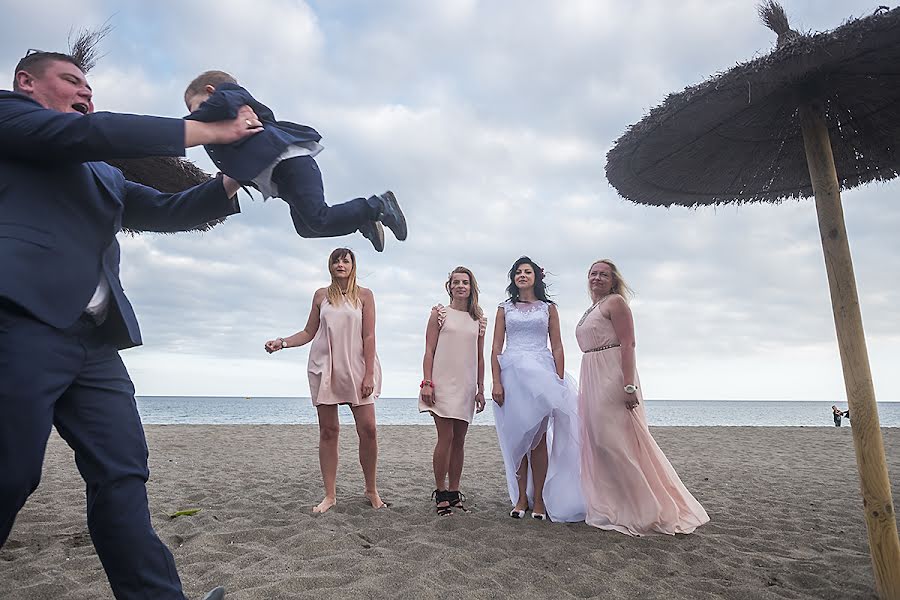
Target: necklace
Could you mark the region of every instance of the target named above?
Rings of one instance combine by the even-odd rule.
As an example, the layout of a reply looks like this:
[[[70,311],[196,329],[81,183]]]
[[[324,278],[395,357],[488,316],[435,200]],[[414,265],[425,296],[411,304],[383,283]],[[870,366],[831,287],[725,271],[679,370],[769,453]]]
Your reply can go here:
[[[611,295],[611,293],[603,296],[598,300],[590,307],[587,309],[579,321],[576,327],[581,326],[592,311],[604,301]]]

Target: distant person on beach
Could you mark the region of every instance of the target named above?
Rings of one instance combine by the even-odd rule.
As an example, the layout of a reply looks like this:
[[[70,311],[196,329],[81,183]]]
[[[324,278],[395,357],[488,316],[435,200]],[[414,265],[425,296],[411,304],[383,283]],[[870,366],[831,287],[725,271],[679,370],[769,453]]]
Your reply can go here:
[[[517,259],[509,271],[508,300],[499,305],[495,322],[491,359],[493,379],[492,397],[497,405],[494,410],[495,424],[504,463],[512,509],[509,516],[522,519],[530,507],[533,519],[572,522],[584,520],[584,501],[581,495],[576,383],[565,374],[563,348],[556,305],[548,298],[543,270],[527,256]]]
[[[304,238],[337,237],[360,231],[380,253],[384,250],[383,222],[401,242],[407,238],[406,219],[393,193],[387,192],[330,206],[326,204],[321,173],[314,158],[323,148],[319,143],[321,136],[311,127],[284,121],[276,121],[274,114],[268,107],[255,100],[230,74],[220,71],[206,71],[193,80],[185,90],[184,100],[191,114],[186,119],[201,121],[217,121],[230,116],[242,105],[251,105],[261,121],[264,131],[253,139],[230,145],[206,145],[207,153],[220,170],[245,184],[257,188],[265,198],[280,197],[288,204],[296,232]]]
[[[685,487],[650,433],[642,404],[642,395],[635,363],[635,342],[632,315],[626,299],[632,292],[611,260],[604,259],[594,263],[589,267],[587,283],[592,303],[576,326],[576,339],[584,354],[581,365],[578,408],[583,426],[582,435],[581,472],[587,512],[585,520],[589,525],[630,535],[690,533],[710,520],[707,513]]]
[[[454,507],[465,511],[465,497],[459,490],[464,458],[464,447],[467,431],[476,411],[480,413],[485,408],[484,387],[484,340],[486,321],[478,302],[478,286],[472,271],[459,265],[449,275],[444,287],[451,298],[448,306],[439,304],[432,309],[426,329],[426,347],[423,363],[423,379],[420,385],[419,411],[432,413],[437,431],[437,441],[433,454],[435,489],[433,493],[437,515],[450,516]]]
[[[117,351],[142,344],[137,319],[120,282],[120,248],[115,236],[123,227],[159,232],[181,232],[240,211],[234,196],[241,186],[226,175],[177,194],[162,193],[124,179],[122,172],[101,161],[112,159],[184,155],[185,148],[205,144],[228,144],[256,135],[261,124],[250,107],[237,106],[231,119],[212,123],[93,111],[92,91],[79,58],[63,53],[30,51],[15,67],[13,91],[0,91],[0,345],[0,547],[8,540],[16,515],[39,483],[47,441],[53,425],[74,451],[75,460],[86,485],[88,530],[116,599],[185,600],[172,555],[152,529],[146,487],[149,474],[146,440],[134,398],[135,388]],[[225,593],[219,587],[206,598],[221,598]],[[7,581],[0,595],[13,594]],[[58,572],[45,575],[58,580]]]
[[[376,471],[378,450],[375,405],[381,389],[381,369],[376,350],[375,327],[375,301],[372,291],[357,284],[357,265],[354,253],[349,248],[336,248],[330,255],[328,261],[331,283],[327,288],[320,288],[314,294],[308,320],[304,329],[290,336],[267,341],[264,348],[270,354],[288,348],[300,347],[311,342],[308,361],[308,376],[312,401],[317,410],[320,435],[319,444],[319,460],[325,491],[324,499],[312,509],[314,513],[324,513],[336,504],[336,484],[339,433],[338,404],[350,405],[359,438],[359,457],[365,481],[364,495],[375,509],[386,507],[377,490]]]
[[[841,427],[842,423],[842,417],[846,417],[849,421],[850,415],[850,410],[843,411],[836,407],[836,405],[832,406],[834,425],[836,427]]]

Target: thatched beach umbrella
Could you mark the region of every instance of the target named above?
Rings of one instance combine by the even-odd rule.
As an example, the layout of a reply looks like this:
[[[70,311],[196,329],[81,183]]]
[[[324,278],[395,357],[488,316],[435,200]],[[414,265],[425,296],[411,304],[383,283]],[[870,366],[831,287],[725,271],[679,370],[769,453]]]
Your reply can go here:
[[[207,173],[188,160],[176,157],[148,157],[150,158],[108,160],[107,163],[120,169],[129,181],[149,186],[163,192],[173,193],[182,191],[207,181],[211,178]],[[191,231],[207,231],[226,219],[219,219],[198,226]],[[125,229],[130,232],[140,234],[140,230]]]
[[[606,176],[623,197],[640,204],[689,206],[760,201],[773,203],[786,198],[814,196],[823,247],[848,402],[853,416],[853,433],[871,555],[878,592],[882,598],[900,599],[900,546],[854,276],[839,192],[873,180],[888,180],[898,175],[900,160],[900,9],[881,9],[869,17],[850,21],[827,34],[803,35],[791,30],[781,7],[770,1],[759,9],[765,23],[779,34],[775,51],[671,96],[623,134],[607,156]]]

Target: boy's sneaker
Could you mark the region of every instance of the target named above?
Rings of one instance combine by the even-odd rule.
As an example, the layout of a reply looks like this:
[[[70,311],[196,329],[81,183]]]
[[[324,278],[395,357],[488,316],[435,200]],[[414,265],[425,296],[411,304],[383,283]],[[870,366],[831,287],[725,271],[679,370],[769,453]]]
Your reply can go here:
[[[402,241],[406,240],[408,233],[406,219],[392,191],[385,191],[387,192],[375,197],[381,201],[378,220],[380,221],[392,231],[397,240]]]
[[[370,221],[358,229],[363,236],[369,239],[377,252],[383,252],[385,245],[385,238],[382,224],[378,221]]]

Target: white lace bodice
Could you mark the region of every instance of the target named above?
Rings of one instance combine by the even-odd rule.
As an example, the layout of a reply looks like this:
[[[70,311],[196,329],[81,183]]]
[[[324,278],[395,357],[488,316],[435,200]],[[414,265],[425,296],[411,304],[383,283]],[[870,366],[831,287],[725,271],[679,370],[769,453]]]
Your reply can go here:
[[[529,304],[520,303],[515,306],[510,300],[499,305],[504,309],[506,336],[506,347],[503,354],[523,352],[548,352],[549,304],[543,301],[539,301]]]

